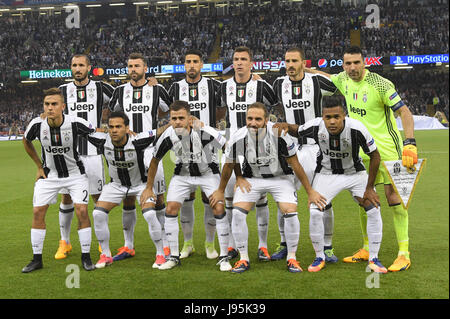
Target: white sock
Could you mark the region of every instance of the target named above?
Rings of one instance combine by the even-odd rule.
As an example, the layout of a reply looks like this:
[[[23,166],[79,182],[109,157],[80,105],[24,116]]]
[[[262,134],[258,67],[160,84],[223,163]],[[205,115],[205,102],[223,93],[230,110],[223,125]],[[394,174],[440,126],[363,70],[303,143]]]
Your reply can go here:
[[[374,207],[366,211],[367,215],[367,231],[369,242],[369,260],[372,260],[374,258],[378,258],[378,253],[381,245],[382,237],[382,218],[380,212],[380,210]]]
[[[61,201],[59,208],[59,219],[60,229],[61,239],[67,241],[65,242],[70,243],[70,241],[71,223],[74,215],[74,207],[73,203],[69,204],[63,204]]]
[[[258,233],[259,243],[258,248],[262,247],[267,248],[268,225],[269,223],[269,209],[267,203],[267,198],[263,198],[263,203],[258,204],[259,200],[256,204],[256,219],[258,227]]]
[[[332,239],[334,227],[334,213],[332,207],[330,203],[330,208],[325,210],[324,210],[323,214],[324,234],[324,246],[332,246]]]
[[[286,240],[284,228],[285,229],[283,214],[279,208],[278,208],[277,212],[278,230],[279,228],[280,238],[280,242],[285,244]]]
[[[213,243],[215,238],[216,226],[216,219],[214,216],[212,209],[209,204],[210,203],[204,203],[204,219],[205,233],[206,237],[205,240],[206,242]]]
[[[92,231],[91,227],[85,227],[87,228],[80,229],[78,230],[78,234],[82,253],[90,253],[91,244],[92,238]]]
[[[31,231],[31,242],[33,254],[42,254],[45,237],[46,233],[46,229],[36,229],[32,228]]]
[[[136,215],[136,207],[135,207],[131,209],[125,209],[125,207],[122,211],[122,217],[123,229],[124,239],[125,241],[124,246],[128,247],[130,250],[134,249],[134,232],[137,218]]]
[[[95,234],[100,245],[102,250],[102,254],[106,255],[107,257],[111,257],[111,251],[109,246],[110,234],[108,223],[109,217],[107,213],[101,210],[94,209],[93,213],[94,227]]]
[[[168,216],[166,213],[165,218],[165,229],[166,235],[170,249],[171,253],[171,256],[174,256],[179,257],[179,231],[178,216]]]
[[[292,259],[290,258],[296,259],[296,254],[299,240],[300,232],[300,224],[297,212],[286,214],[284,216],[284,222],[286,241],[288,254],[287,255],[287,260]]]
[[[232,231],[232,226],[233,208],[233,202],[234,201],[225,199],[225,209],[228,221],[230,226],[230,230]],[[229,235],[229,240],[228,247],[234,248],[235,250],[236,246],[233,235],[231,235],[230,237]]]
[[[309,226],[310,234],[310,238],[314,249],[316,253],[316,257],[319,257],[325,260],[324,247],[324,229],[322,213],[319,209],[315,208],[310,208],[310,222]]]
[[[156,215],[161,226],[162,235],[163,247],[168,247],[169,245],[166,237],[164,225],[165,219],[165,213],[166,209],[165,205],[161,207],[163,208],[156,209]]]
[[[227,256],[228,250],[227,251],[229,241],[230,233],[230,229],[229,225],[228,220],[226,217],[226,213],[225,213],[221,216],[215,216],[216,221],[216,225],[220,250],[220,255],[218,256],[224,257],[222,256]]]
[[[188,200],[190,201],[185,201],[182,205],[180,211],[180,219],[181,227],[184,237],[184,241],[188,241],[192,239],[195,219],[194,210],[194,200]]]
[[[236,247],[240,254],[241,259],[249,261],[248,252],[248,228],[246,220],[248,214],[236,208],[233,208],[232,230],[232,234],[236,243]]]
[[[154,209],[144,209],[143,212],[143,216],[147,222],[150,236],[155,245],[156,251],[156,255],[164,255],[163,249],[162,234],[162,229],[157,217],[156,212]]]

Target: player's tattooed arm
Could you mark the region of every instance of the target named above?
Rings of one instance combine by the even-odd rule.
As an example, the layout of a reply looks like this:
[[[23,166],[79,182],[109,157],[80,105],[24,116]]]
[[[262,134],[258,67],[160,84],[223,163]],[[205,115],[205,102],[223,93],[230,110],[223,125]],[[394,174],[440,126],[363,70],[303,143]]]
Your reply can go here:
[[[159,138],[164,132],[167,128],[171,126],[171,123],[169,123],[165,125],[158,128],[157,129],[157,138]]]
[[[30,141],[25,138],[23,138],[23,142],[24,146],[26,152],[37,166],[37,170],[36,179],[37,180],[41,178],[47,178],[47,177],[42,166],[42,164],[38,154],[37,153],[35,148],[31,141]]]

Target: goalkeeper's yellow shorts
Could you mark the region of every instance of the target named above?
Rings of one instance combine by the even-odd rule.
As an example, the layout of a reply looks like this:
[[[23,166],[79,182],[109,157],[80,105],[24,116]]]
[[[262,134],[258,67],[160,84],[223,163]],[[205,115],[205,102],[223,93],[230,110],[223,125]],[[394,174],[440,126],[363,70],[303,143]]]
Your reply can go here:
[[[374,184],[375,186],[381,184],[387,185],[391,184],[391,182],[389,178],[389,176],[383,164],[381,162],[379,168]],[[370,159],[363,159],[363,162],[366,168],[367,172],[369,172]]]

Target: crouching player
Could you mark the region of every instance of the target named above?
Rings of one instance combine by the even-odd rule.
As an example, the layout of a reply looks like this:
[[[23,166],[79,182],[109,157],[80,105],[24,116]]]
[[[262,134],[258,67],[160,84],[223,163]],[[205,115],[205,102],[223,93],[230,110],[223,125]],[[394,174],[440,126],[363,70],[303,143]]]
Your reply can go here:
[[[331,97],[323,100],[323,117],[311,120],[300,126],[294,124],[278,123],[274,125],[282,131],[288,131],[291,136],[313,138],[320,147],[320,154],[317,158],[317,165],[312,187],[325,196],[328,204],[343,190],[349,190],[356,201],[365,209],[367,216],[367,229],[369,240],[369,267],[375,272],[386,274],[387,270],[378,259],[378,253],[382,238],[382,221],[379,208],[380,202],[374,188],[374,184],[380,162],[380,155],[377,149],[373,138],[363,124],[356,120],[346,117],[343,105],[339,98]],[[311,272],[318,272],[325,266],[324,241],[323,211],[313,203],[310,206],[310,237],[317,257],[307,269]],[[369,174],[367,174],[359,154],[360,147],[370,157]]]
[[[160,266],[159,270],[166,270],[180,265],[179,252],[179,236],[178,213],[185,200],[189,198],[191,193],[199,186],[208,198],[219,185],[220,178],[216,152],[225,145],[226,139],[217,131],[211,127],[204,125],[195,126],[190,114],[190,107],[188,102],[177,100],[170,105],[170,122],[171,126],[159,139],[155,147],[154,156],[151,161],[148,173],[147,187],[142,194],[140,199],[142,203],[155,196],[152,187],[159,162],[169,150],[173,150],[176,157],[174,173],[169,186],[167,196],[167,205],[165,219],[165,230],[170,249],[171,255],[167,262]],[[228,259],[228,246],[230,231],[223,200],[213,208],[213,213],[216,220],[216,227],[220,249],[219,264],[221,271],[228,271],[232,269]]]
[[[78,233],[82,252],[81,258],[83,268],[88,271],[96,269],[90,259],[91,233],[91,226],[88,213],[89,187],[84,165],[77,151],[78,137],[94,133],[95,129],[84,119],[62,114],[65,106],[62,92],[57,88],[52,88],[44,91],[44,111],[46,118],[37,117],[30,122],[25,132],[23,141],[26,152],[38,167],[34,189],[33,204],[33,217],[31,233],[31,241],[33,252],[33,260],[21,270],[24,274],[42,268],[42,253],[46,231],[45,216],[50,204],[56,203],[58,192],[62,189],[67,189],[73,200],[76,214],[79,221]],[[42,151],[40,159],[32,143],[33,139],[39,139]]]
[[[95,233],[102,250],[99,261],[95,264],[95,268],[103,268],[113,263],[109,245],[110,233],[108,226],[108,215],[111,210],[118,205],[128,196],[139,196],[144,189],[147,178],[144,162],[144,152],[169,125],[162,127],[157,130],[143,132],[135,136],[128,134],[129,128],[129,118],[123,111],[114,111],[108,117],[108,133],[96,133],[88,137],[89,142],[97,147],[107,161],[111,182],[105,185],[93,211],[94,227]],[[152,268],[157,268],[165,262],[161,232],[161,226],[156,216],[155,202],[146,201],[141,204],[143,216],[148,223],[150,236],[156,247],[156,260]]]

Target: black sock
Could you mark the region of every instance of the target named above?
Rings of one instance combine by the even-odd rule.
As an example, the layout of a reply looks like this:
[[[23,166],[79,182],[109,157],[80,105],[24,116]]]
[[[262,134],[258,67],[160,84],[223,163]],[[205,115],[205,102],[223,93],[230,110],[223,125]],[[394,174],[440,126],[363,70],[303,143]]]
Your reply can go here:
[[[33,254],[33,261],[42,262],[42,254]]]
[[[332,246],[324,246],[324,250],[328,250],[332,249]]]

